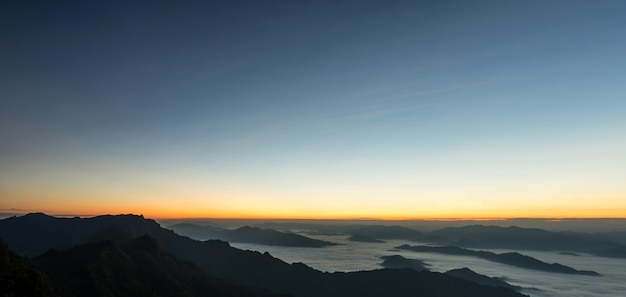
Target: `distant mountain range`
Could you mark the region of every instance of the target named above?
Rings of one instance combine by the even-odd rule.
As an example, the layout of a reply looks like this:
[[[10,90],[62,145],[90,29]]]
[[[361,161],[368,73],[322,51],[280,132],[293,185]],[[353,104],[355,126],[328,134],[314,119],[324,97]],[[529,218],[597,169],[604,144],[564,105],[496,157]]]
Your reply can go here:
[[[473,248],[497,248],[508,249],[583,252],[598,256],[611,257],[626,257],[626,246],[615,240],[621,232],[597,233],[593,234],[572,232],[553,232],[535,228],[503,227],[475,225],[465,226],[466,227],[445,228],[430,233],[444,239],[437,243]]]
[[[377,240],[394,239],[402,239],[417,242],[472,248],[527,250],[556,251],[582,252],[604,257],[611,257],[626,258],[626,232],[619,231],[592,233],[570,232],[556,232],[533,228],[508,227],[473,225],[445,228],[429,232],[422,232],[405,227],[397,226],[369,225],[371,226],[350,226],[337,228],[346,234],[362,236]],[[332,231],[329,227],[324,227],[327,232]]]
[[[21,255],[38,256],[33,260],[43,267],[43,275],[48,275],[53,288],[58,288],[58,283],[68,281],[73,285],[62,290],[69,296],[86,294],[93,296],[143,296],[147,293],[135,293],[146,286],[172,288],[172,281],[182,284],[186,288],[198,285],[199,296],[216,296],[221,288],[233,288],[237,293],[229,296],[244,296],[250,292],[254,294],[286,294],[303,297],[324,296],[332,297],[375,296],[524,296],[508,288],[487,286],[440,273],[402,269],[388,269],[343,273],[323,273],[300,263],[288,264],[265,253],[239,250],[222,241],[217,240],[197,241],[160,227],[155,221],[134,215],[102,216],[91,218],[56,218],[41,214],[32,214],[0,220],[0,238],[7,243],[8,248]],[[91,270],[80,270],[80,264],[91,265]],[[75,261],[75,265],[61,265],[65,261]],[[41,282],[41,289],[45,294],[46,282]],[[204,292],[201,285],[210,284]],[[261,288],[268,291],[260,291],[248,288]],[[189,267],[185,262],[192,262],[195,266]],[[48,251],[53,248],[58,251]]]
[[[586,250],[609,247],[616,244],[590,240],[583,238],[576,233],[563,233],[547,231],[540,229],[531,228],[509,227],[503,227],[476,225],[470,225],[462,227],[446,228],[431,232],[431,234],[439,236],[445,239],[446,244],[456,245],[465,247],[486,248],[499,248],[545,250],[558,250],[581,249]]]
[[[546,263],[532,257],[515,252],[501,253],[499,254],[487,251],[478,251],[466,249],[454,246],[415,246],[404,245],[396,247],[398,249],[409,250],[419,252],[443,253],[441,254],[471,256],[481,258],[490,261],[514,266],[522,268],[537,270],[541,271],[571,274],[578,274],[595,276],[599,276],[598,272],[583,270],[577,270],[571,267],[556,263]]]
[[[377,239],[398,239],[417,240],[423,238],[424,234],[416,230],[404,227],[398,226],[371,225],[373,226],[363,226],[350,230],[350,234],[354,235],[358,234]]]
[[[182,223],[167,227],[178,234],[201,240],[210,239],[218,239],[230,242],[248,243],[252,243],[277,246],[306,247],[318,248],[327,246],[338,245],[335,243],[314,239],[304,236],[296,234],[278,231],[271,229],[263,229],[246,226],[233,230],[211,226],[202,226],[189,223]]]

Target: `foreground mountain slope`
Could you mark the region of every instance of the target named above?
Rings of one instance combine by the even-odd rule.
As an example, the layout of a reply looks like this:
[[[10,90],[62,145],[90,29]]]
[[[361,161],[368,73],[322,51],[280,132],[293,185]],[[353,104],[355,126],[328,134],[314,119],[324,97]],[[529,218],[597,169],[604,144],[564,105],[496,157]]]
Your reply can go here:
[[[398,226],[372,225],[368,226],[361,226],[349,232],[350,234],[355,235],[357,234],[362,235],[376,239],[398,239],[413,240],[417,240],[424,236],[424,234],[416,230],[404,227]]]
[[[523,296],[513,290],[484,286],[439,273],[427,272],[419,272],[412,270],[381,270],[346,273],[324,273],[313,269],[303,264],[288,264],[266,253],[238,250],[222,240],[196,241],[162,228],[154,221],[138,216],[105,216],[82,219],[78,218],[61,219],[38,214],[11,218],[0,221],[0,238],[5,239],[10,247],[21,253],[45,250],[52,248],[64,248],[88,241],[105,237],[112,241],[125,242],[130,238],[137,238],[147,234],[155,239],[163,249],[182,260],[192,262],[210,276],[248,287],[258,287],[271,289],[274,293],[289,294],[302,297],[327,296],[418,296]],[[39,236],[43,230],[51,233],[63,234],[63,240],[55,239],[47,241],[51,236]]]
[[[53,292],[52,283],[47,276],[43,274],[37,266],[27,259],[18,256],[11,251],[4,242],[0,241],[0,296],[29,296],[36,297],[53,296]]]
[[[237,286],[225,283],[209,276],[190,263],[183,263],[162,249],[155,240],[148,236],[143,236],[120,245],[110,241],[95,242],[79,245],[64,251],[51,250],[34,259],[53,281],[58,295],[65,296],[188,296],[226,296],[237,297],[270,296],[269,292]]]

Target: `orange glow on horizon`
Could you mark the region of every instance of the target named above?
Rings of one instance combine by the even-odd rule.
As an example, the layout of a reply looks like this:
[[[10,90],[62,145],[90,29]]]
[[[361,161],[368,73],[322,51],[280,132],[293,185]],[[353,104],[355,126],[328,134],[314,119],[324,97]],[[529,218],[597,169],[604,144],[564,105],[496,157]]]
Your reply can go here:
[[[91,217],[101,215],[133,214],[142,215],[147,218],[159,220],[168,219],[238,219],[261,220],[357,220],[405,221],[416,220],[445,221],[458,221],[462,220],[477,221],[485,221],[504,220],[520,218],[553,219],[588,219],[611,218],[625,218],[626,209],[583,210],[566,212],[562,210],[558,211],[546,209],[541,211],[527,212],[510,212],[497,215],[486,213],[464,214],[460,213],[452,214],[419,214],[415,215],[401,214],[376,215],[352,214],[347,213],[343,214],[333,213],[329,214],[319,213],[298,214],[286,212],[262,212],[240,211],[216,212],[197,210],[177,210],[158,208],[147,208],[143,207],[130,209],[114,208],[95,208],[91,209],[79,208],[73,208],[25,209],[13,210],[14,213],[25,214],[33,212],[41,212],[55,216],[68,216]]]
[[[24,214],[34,212],[42,212],[50,215],[87,217],[108,214],[135,214],[154,219],[191,219],[195,218],[281,220],[440,220],[444,221],[461,220],[503,220],[515,218],[561,219],[588,218],[626,218],[626,204],[621,193],[605,194],[580,194],[576,196],[555,196],[551,198],[544,196],[527,195],[535,199],[524,199],[520,196],[510,200],[482,197],[459,197],[451,194],[419,199],[415,198],[385,196],[384,200],[365,195],[345,198],[334,196],[322,200],[311,197],[300,199],[262,193],[255,194],[249,193],[205,194],[199,191],[179,194],[161,193],[153,195],[149,193],[90,192],[86,191],[65,192],[43,191],[31,191],[27,188],[10,191],[0,192],[1,196],[14,197],[13,201],[0,201],[0,212],[7,213]],[[182,197],[176,199],[170,197]]]

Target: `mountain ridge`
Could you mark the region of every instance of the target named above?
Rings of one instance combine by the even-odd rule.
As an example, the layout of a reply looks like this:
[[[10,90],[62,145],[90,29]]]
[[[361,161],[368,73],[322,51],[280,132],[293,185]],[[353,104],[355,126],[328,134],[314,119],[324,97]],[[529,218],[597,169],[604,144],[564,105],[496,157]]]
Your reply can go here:
[[[230,242],[245,243],[251,243],[275,246],[304,247],[319,248],[336,245],[336,243],[315,239],[297,234],[287,232],[283,232],[272,229],[264,229],[256,227],[244,226],[233,230],[211,226],[202,226],[190,223],[181,223],[170,226],[167,228],[179,234],[200,240],[209,239],[217,239]]]
[[[198,241],[182,236],[163,228],[156,221],[136,216],[125,217],[106,216],[83,219],[57,219],[47,220],[44,227],[29,218],[19,217],[0,221],[0,238],[9,238],[6,243],[10,246],[22,246],[26,243],[37,244],[39,249],[45,250],[57,246],[69,246],[66,242],[48,242],[38,236],[33,230],[64,233],[64,238],[72,242],[86,241],[95,233],[104,229],[114,227],[126,232],[128,236],[136,238],[143,235],[148,235],[156,240],[164,250],[183,261],[189,261],[209,275],[241,286],[250,287],[267,288],[277,294],[291,294],[302,297],[325,296],[331,297],[370,296],[379,296],[383,291],[385,296],[411,296],[418,292],[428,292],[422,296],[457,296],[462,297],[485,296],[524,296],[512,290],[483,286],[475,283],[434,272],[419,272],[411,270],[379,270],[343,273],[327,273],[319,271],[300,263],[289,264],[266,253],[239,250],[230,246],[227,242],[216,240]],[[19,232],[22,237],[5,236]],[[64,228],[82,231],[74,233],[70,232]]]

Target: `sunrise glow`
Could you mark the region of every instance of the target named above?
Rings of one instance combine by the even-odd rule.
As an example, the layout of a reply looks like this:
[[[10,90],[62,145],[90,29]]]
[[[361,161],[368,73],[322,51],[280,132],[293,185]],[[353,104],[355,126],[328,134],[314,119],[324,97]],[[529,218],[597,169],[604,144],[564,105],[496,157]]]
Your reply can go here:
[[[6,216],[31,212],[85,216],[107,213],[134,213],[155,218],[398,219],[571,218],[626,217],[626,58],[626,19],[616,4],[584,2],[506,2],[427,5],[419,1],[395,5],[314,3],[283,6],[263,1],[243,7],[212,3],[175,11],[155,4],[144,9],[108,9],[104,7],[64,7],[62,3],[19,9],[8,20],[16,24],[4,33],[0,88],[0,212]]]

